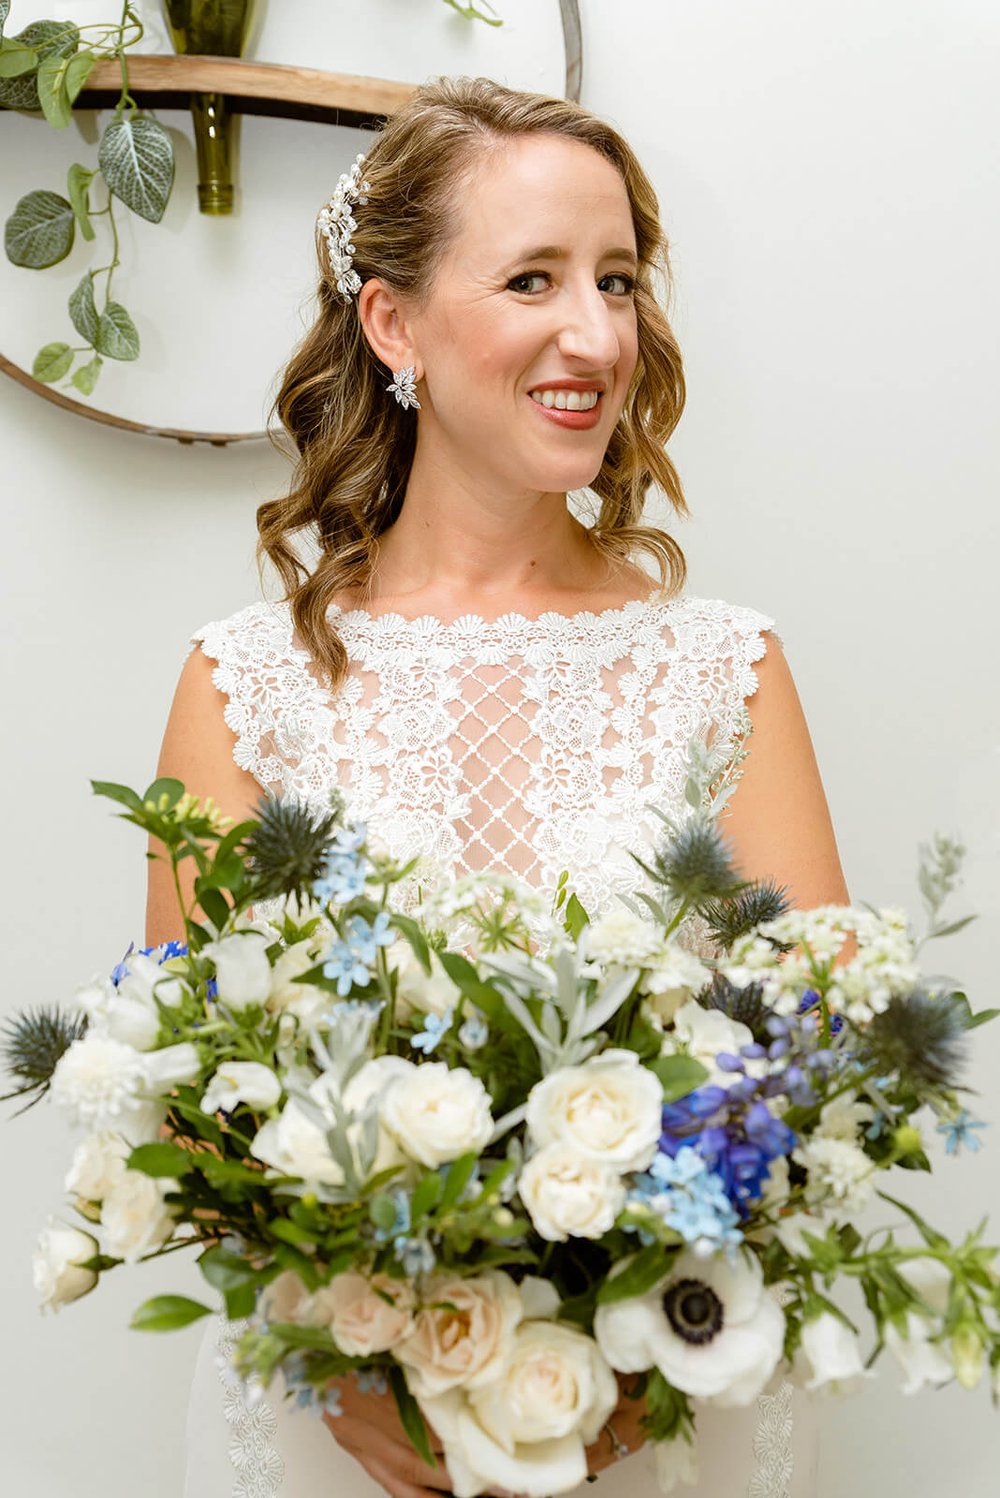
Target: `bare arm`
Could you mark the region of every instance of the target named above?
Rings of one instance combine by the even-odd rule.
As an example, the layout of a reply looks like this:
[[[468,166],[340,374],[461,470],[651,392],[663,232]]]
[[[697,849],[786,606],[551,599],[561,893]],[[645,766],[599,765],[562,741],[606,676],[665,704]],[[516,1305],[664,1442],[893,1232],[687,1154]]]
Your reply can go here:
[[[189,792],[203,798],[211,796],[224,814],[238,821],[252,815],[262,790],[252,775],[237,766],[233,759],[235,736],[223,720],[225,698],[212,682],[213,662],[196,647],[182,669],[168,719],[158,765],[158,776],[172,776],[182,781]],[[172,875],[161,844],[151,838],[149,848],[157,857],[148,863],[146,942],[150,946],[183,936]],[[188,907],[193,897],[194,864],[188,859],[180,868],[181,893]]]
[[[766,655],[754,668],[760,685],[747,704],[753,726],[741,779],[720,817],[719,827],[732,847],[737,866],[744,878],[770,878],[788,887],[792,905],[802,910],[826,903],[849,904],[849,896],[839,857],[832,823],[807,724],[788,664],[777,638],[768,634]]]

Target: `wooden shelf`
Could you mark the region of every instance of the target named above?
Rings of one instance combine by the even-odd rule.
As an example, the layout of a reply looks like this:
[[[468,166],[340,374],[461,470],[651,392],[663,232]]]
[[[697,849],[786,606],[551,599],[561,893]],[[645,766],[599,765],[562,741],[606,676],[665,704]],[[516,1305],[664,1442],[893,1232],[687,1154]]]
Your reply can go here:
[[[129,90],[139,103],[164,109],[187,109],[192,93],[224,93],[231,112],[288,117],[341,125],[371,125],[396,111],[413,93],[417,85],[306,68],[211,56],[133,55],[128,58]],[[117,60],[96,63],[76,103],[76,108],[111,108],[120,98],[121,74]]]

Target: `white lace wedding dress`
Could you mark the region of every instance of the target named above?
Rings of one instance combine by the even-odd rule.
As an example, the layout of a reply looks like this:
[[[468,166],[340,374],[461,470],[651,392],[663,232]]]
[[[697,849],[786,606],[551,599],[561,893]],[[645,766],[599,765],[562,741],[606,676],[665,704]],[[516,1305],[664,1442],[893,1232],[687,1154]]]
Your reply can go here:
[[[271,793],[325,806],[330,788],[341,787],[350,813],[401,858],[420,852],[454,873],[500,866],[549,891],[564,868],[591,916],[643,879],[627,850],[653,846],[663,828],[648,806],[681,807],[686,746],[693,735],[709,731],[719,745],[736,740],[746,725],[745,701],[758,685],[751,665],[764,655],[771,620],[756,610],[686,595],[666,602],[639,600],[599,613],[440,620],[330,610],[350,658],[349,677],[332,699],[293,634],[288,605],[257,603],[192,635],[216,665],[212,679],[225,697],[224,718],[236,736],[234,759]],[[190,1398],[185,1498],[374,1498],[383,1491],[335,1441],[322,1421],[283,1402],[280,1378],[251,1410],[224,1369],[228,1323],[213,1319],[202,1339]],[[811,1498],[815,1489],[815,1419],[809,1400],[777,1380],[751,1409],[734,1411],[698,1410],[700,1481],[690,1498]],[[601,1474],[594,1498],[653,1498],[658,1491],[650,1450],[645,1447]]]

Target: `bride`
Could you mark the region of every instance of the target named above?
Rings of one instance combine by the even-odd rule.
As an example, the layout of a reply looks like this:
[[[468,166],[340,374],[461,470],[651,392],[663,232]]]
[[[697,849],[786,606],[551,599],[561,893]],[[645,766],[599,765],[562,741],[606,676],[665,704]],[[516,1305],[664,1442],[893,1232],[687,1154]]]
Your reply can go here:
[[[472,79],[428,84],[388,123],[362,164],[343,176],[319,223],[319,315],[286,371],[276,408],[299,453],[291,494],[259,507],[260,546],[286,586],[282,602],[258,602],[196,631],[170,712],[159,767],[238,818],[251,814],[262,789],[321,805],[340,786],[352,814],[399,857],[421,853],[426,877],[496,866],[549,891],[564,868],[591,915],[637,884],[630,854],[663,827],[648,808],[681,806],[687,741],[705,731],[730,760],[739,785],[721,815],[743,876],[775,879],[798,906],[849,902],[804,714],[771,619],[752,608],[685,594],[685,560],[675,540],[641,519],[647,490],[657,485],[681,516],[688,510],[665,444],[680,417],[685,391],[679,350],[656,293],[670,273],[654,190],[628,145],[612,127],[576,105]],[[428,1498],[451,1487],[445,1467],[427,1468],[408,1445],[391,1398],[344,1379],[321,1421],[283,1404],[279,1382],[251,1408],[225,1371],[226,1322],[205,1334],[191,1391],[186,1498],[365,1498],[383,1488],[395,1498]],[[807,1403],[779,1381],[749,1410],[699,1411],[698,1492],[704,1498],[808,1498],[814,1487],[814,1426]],[[587,1456],[603,1490],[657,1492],[652,1461],[638,1426],[642,1406],[623,1391],[619,1407]],[[176,901],[164,862],[151,861],[147,941],[176,936]],[[566,494],[590,488],[600,507],[590,526],[573,516]],[[315,548],[304,560],[296,536]]]

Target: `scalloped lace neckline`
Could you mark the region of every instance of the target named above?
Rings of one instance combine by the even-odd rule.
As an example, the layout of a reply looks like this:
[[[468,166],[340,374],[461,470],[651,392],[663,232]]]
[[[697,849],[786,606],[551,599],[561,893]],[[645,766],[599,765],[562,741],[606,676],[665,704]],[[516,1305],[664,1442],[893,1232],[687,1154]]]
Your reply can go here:
[[[521,634],[534,628],[542,628],[547,631],[582,624],[586,627],[612,625],[634,618],[648,608],[665,607],[677,600],[659,598],[655,594],[628,600],[623,604],[596,611],[580,610],[567,614],[557,610],[548,610],[537,616],[529,616],[517,611],[510,611],[494,618],[488,618],[474,612],[467,612],[451,620],[443,620],[432,612],[409,617],[392,609],[376,615],[362,608],[346,608],[332,604],[327,611],[327,618],[338,625],[347,625],[368,633],[379,630],[414,630],[420,633],[431,631],[455,632],[464,635],[493,631],[503,634],[513,631]]]

